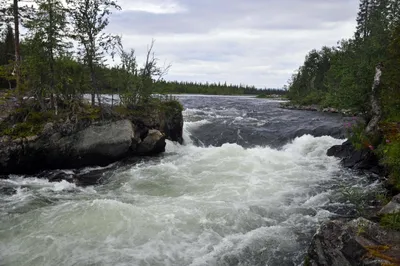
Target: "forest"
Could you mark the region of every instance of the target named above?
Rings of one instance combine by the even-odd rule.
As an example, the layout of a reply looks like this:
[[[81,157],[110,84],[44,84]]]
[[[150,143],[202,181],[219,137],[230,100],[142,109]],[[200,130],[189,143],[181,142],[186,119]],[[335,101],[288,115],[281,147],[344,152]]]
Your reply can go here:
[[[198,94],[231,95],[284,95],[288,92],[283,89],[268,88],[260,89],[253,86],[241,85],[235,85],[224,83],[205,83],[189,82],[169,81],[161,80],[155,83],[155,92],[160,93],[177,93]]]
[[[400,74],[400,0],[361,0],[357,17],[357,25],[353,38],[338,41],[336,47],[323,47],[319,50],[311,50],[305,58],[304,64],[294,73],[289,81],[289,87],[288,97],[294,103],[304,105],[318,104],[322,107],[331,107],[351,110],[362,115],[369,122],[376,110],[379,124],[375,134],[366,134],[365,125],[352,124],[350,138],[355,146],[359,148],[371,148],[381,158],[382,162],[390,169],[392,181],[400,190]],[[374,77],[380,79],[379,86],[375,86]],[[372,103],[372,99],[376,99],[377,106]],[[380,107],[375,110],[374,106]]]

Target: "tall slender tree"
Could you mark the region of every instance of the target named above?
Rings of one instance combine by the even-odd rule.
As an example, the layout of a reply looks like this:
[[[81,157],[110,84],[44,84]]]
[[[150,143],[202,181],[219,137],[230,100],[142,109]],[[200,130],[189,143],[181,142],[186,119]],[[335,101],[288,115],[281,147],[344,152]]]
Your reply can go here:
[[[102,64],[106,53],[113,49],[114,44],[120,39],[110,34],[105,33],[105,30],[109,23],[109,17],[112,9],[120,10],[120,6],[114,1],[104,0],[67,0],[72,17],[73,29],[74,33],[73,38],[77,40],[81,48],[80,53],[90,73],[91,89],[91,97],[92,105],[95,105],[95,98],[99,93],[98,86],[96,80],[96,67]],[[98,96],[99,103],[100,105],[100,99]]]

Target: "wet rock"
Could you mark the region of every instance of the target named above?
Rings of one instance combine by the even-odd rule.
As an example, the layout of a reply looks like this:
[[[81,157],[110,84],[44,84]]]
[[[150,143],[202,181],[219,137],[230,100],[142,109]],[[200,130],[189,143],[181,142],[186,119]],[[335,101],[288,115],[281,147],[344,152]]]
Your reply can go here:
[[[400,194],[399,194],[394,197],[393,197],[391,201],[381,209],[378,213],[380,215],[391,214],[396,213],[400,213]]]
[[[166,142],[165,141],[166,138],[164,134],[157,130],[149,130],[149,131],[145,139],[140,143],[139,144],[137,150],[138,153],[144,155],[148,155],[160,153],[165,151]]]
[[[74,183],[80,186],[90,186],[100,184],[105,177],[106,172],[102,169],[98,169],[100,170],[89,171],[91,172],[79,174],[74,177]]]
[[[91,165],[93,157],[98,157],[100,161],[105,160],[111,162],[120,159],[129,153],[132,143],[140,141],[135,135],[132,123],[128,120],[123,120],[99,126],[92,126],[80,132],[73,137],[77,141],[73,144],[72,149],[73,153],[83,161],[88,161],[87,165]]]
[[[388,265],[398,265],[400,262],[400,232],[388,230],[383,228],[377,224],[363,218],[359,218],[348,222],[341,220],[335,220],[326,222],[322,225],[314,236],[310,247],[308,251],[308,264],[314,266],[340,266],[363,265],[381,265],[385,263]]]
[[[74,179],[75,173],[72,171],[67,171],[57,170],[55,171],[45,171],[38,174],[38,177],[41,178],[49,180],[49,182],[60,182],[64,180],[71,183],[75,180]]]
[[[379,159],[372,151],[368,149],[356,150],[353,146],[350,141],[346,141],[341,145],[337,145],[330,148],[327,152],[327,156],[334,156],[343,160],[341,162],[344,167],[353,169],[358,170],[366,170],[378,175],[384,175],[384,167],[380,164]]]
[[[88,166],[104,166],[124,158],[136,155],[144,154],[149,155],[165,151],[165,135],[157,130],[149,130],[143,141],[136,135],[137,130],[130,120],[120,120],[115,122],[109,122],[98,125],[92,125],[80,131],[74,132],[66,136],[59,132],[55,133],[49,137],[43,136],[39,138],[12,140],[5,142],[0,142],[0,175],[15,174],[26,174],[35,173],[45,169],[65,169],[78,168]],[[59,180],[64,180],[64,177],[58,176],[50,179]]]
[[[354,151],[354,149],[350,141],[347,141],[340,145],[336,145],[327,150],[327,156],[332,156],[343,159],[344,158],[351,156],[351,155]]]

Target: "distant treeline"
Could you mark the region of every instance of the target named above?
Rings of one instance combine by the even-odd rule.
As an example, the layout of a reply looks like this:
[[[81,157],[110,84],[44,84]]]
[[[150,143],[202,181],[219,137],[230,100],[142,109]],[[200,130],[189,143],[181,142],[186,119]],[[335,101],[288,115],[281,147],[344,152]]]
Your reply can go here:
[[[155,83],[155,91],[159,93],[170,94],[179,94],[183,93],[192,94],[200,94],[223,95],[257,95],[261,94],[274,95],[284,95],[288,92],[282,89],[270,88],[259,89],[254,86],[240,85],[235,85],[224,83],[206,83],[188,82],[170,81],[166,81],[162,80]]]

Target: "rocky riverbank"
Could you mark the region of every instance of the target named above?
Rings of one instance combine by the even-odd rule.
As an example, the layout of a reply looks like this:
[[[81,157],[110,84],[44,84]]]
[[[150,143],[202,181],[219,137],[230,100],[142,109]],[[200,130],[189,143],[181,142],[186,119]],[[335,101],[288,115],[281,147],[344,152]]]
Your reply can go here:
[[[90,166],[104,166],[129,157],[154,155],[164,152],[167,139],[181,143],[183,142],[182,135],[183,127],[182,106],[176,102],[167,102],[154,106],[150,106],[144,109],[137,109],[120,108],[116,110],[109,108],[99,114],[72,119],[68,118],[57,120],[53,118],[40,125],[34,121],[29,120],[12,126],[14,119],[11,115],[4,120],[2,128],[3,135],[0,139],[0,176],[6,177],[10,174],[31,174],[50,169],[72,169]],[[17,129],[33,127],[27,133],[21,134]],[[8,122],[9,128],[3,125]]]
[[[291,102],[280,103],[280,108],[285,109],[294,110],[315,111],[323,112],[328,113],[339,113],[345,116],[359,116],[360,114],[350,109],[341,109],[329,107],[322,107],[318,105],[305,105],[295,104]]]
[[[304,265],[322,266],[381,265],[400,265],[400,228],[395,227],[400,225],[400,194],[397,195],[393,197],[391,201],[373,214],[368,215],[368,219],[361,217],[354,219],[338,219],[329,221],[322,224],[313,238]],[[369,150],[356,150],[348,140],[341,145],[335,146],[329,149],[327,153],[330,156],[334,156],[342,159],[343,166],[357,170],[370,172],[379,177],[385,176],[385,170],[374,153]],[[381,218],[386,214],[386,219]]]

